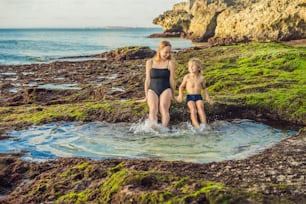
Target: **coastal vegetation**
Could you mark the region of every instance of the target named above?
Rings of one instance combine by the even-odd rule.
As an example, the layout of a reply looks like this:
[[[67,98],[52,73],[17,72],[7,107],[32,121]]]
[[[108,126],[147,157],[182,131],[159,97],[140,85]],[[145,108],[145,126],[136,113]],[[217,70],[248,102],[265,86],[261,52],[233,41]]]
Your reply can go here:
[[[172,54],[177,63],[177,85],[187,71],[187,63],[190,57],[199,57],[203,65],[202,73],[206,78],[209,94],[216,103],[205,106],[210,121],[219,117],[227,119],[232,118],[247,118],[263,121],[272,121],[300,127],[298,134],[258,154],[244,160],[217,162],[206,164],[197,164],[181,162],[170,162],[155,160],[124,160],[118,159],[98,161],[78,158],[64,158],[37,164],[6,156],[1,156],[0,189],[9,189],[9,195],[1,200],[0,203],[42,203],[48,201],[58,203],[228,203],[305,203],[305,162],[306,113],[306,47],[297,47],[274,43],[250,43],[237,45],[202,48],[197,47],[178,51]],[[135,103],[136,99],[144,96],[143,87],[145,57],[118,60],[113,59],[70,63],[56,62],[42,66],[41,69],[36,69],[37,75],[61,69],[61,74],[76,80],[82,89],[69,92],[45,92],[47,100],[35,96],[31,87],[31,95],[26,95],[29,91],[22,90],[15,94],[5,94],[10,85],[6,83],[2,85],[0,116],[0,133],[3,137],[9,130],[24,128],[28,126],[59,121],[81,121],[136,122],[146,117],[148,110],[146,104]],[[171,110],[172,119],[171,123],[181,122],[187,113],[182,110],[184,105],[173,102]],[[86,77],[97,76],[101,73],[108,76],[117,76],[105,78],[104,85],[98,86],[89,83]],[[72,66],[75,72],[83,73],[82,78],[70,77]],[[118,54],[123,55],[130,50],[123,47]],[[125,88],[119,91],[112,89],[117,86]],[[9,66],[1,66],[5,71]],[[16,72],[22,67],[16,67]],[[31,79],[38,76],[34,74]]]
[[[306,63],[306,49],[286,46],[276,43],[252,43],[233,46],[218,47],[214,47],[207,49],[191,51],[186,55],[179,53],[177,57],[180,61],[178,72],[179,79],[188,70],[184,69],[187,59],[193,56],[201,57],[204,68],[203,72],[206,78],[209,92],[213,95],[215,101],[220,103],[237,105],[246,109],[255,110],[262,113],[268,113],[272,114],[274,119],[279,119],[305,125],[306,117],[306,102],[305,98],[306,94],[306,75],[305,71]]]
[[[238,45],[214,47],[206,49],[193,49],[180,51],[173,55],[177,63],[177,85],[182,79],[183,75],[188,72],[186,67],[188,59],[192,57],[199,57],[203,65],[202,72],[206,78],[208,90],[215,102],[214,107],[207,104],[208,114],[211,118],[216,114],[226,115],[227,108],[237,109],[241,112],[250,111],[249,117],[256,118],[251,112],[257,112],[265,119],[286,121],[293,124],[306,125],[306,74],[305,70],[306,64],[306,48],[288,46],[276,43],[250,43]],[[93,97],[94,93],[85,90],[90,88],[98,90],[97,86],[93,88],[85,85],[83,91],[76,91],[71,95],[64,97],[50,105],[40,105],[36,96],[23,101],[28,102],[19,106],[0,106],[1,117],[0,122],[4,123],[12,121],[16,123],[37,124],[62,120],[81,120],[88,121],[97,118],[111,122],[126,121],[134,122],[146,116],[147,110],[146,104],[133,103],[136,99],[143,96],[144,60],[132,60],[126,65],[124,61],[111,71],[115,75],[118,69],[124,73],[132,71],[138,81],[128,81],[124,77],[117,83],[121,86],[125,86],[125,92],[131,92],[128,98],[122,98],[126,94],[122,93],[118,96],[114,93],[112,99],[108,100],[102,97]],[[182,105],[174,103],[172,113],[176,115],[185,114],[180,111]],[[115,66],[105,62],[105,70]],[[89,69],[95,69],[96,64],[88,63]],[[219,109],[223,107],[224,111]]]

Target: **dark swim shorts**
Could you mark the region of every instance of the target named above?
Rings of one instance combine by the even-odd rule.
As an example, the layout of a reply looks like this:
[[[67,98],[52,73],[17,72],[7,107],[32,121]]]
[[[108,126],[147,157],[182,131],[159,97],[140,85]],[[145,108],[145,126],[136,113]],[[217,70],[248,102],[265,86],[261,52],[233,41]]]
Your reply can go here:
[[[203,100],[202,96],[199,94],[188,94],[186,98],[186,103],[189,103],[187,102],[192,101]]]

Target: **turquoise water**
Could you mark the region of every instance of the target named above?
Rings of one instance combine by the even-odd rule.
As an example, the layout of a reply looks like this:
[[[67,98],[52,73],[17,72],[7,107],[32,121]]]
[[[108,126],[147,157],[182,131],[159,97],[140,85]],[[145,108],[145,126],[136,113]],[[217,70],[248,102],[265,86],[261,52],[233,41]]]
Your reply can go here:
[[[296,131],[276,129],[267,125],[249,120],[234,120],[232,121],[218,121],[212,122],[209,126],[196,130],[188,123],[182,123],[172,127],[171,129],[164,129],[152,130],[147,122],[135,124],[127,123],[118,123],[94,122],[85,124],[77,123],[54,123],[38,126],[33,126],[28,129],[20,131],[14,131],[9,134],[15,138],[2,140],[0,144],[0,152],[18,152],[22,150],[29,151],[24,157],[25,160],[41,161],[63,157],[84,157],[96,159],[117,158],[156,158],[171,161],[176,160],[203,163],[214,161],[220,161],[230,159],[241,159],[259,152],[278,142],[287,137],[296,133]]]
[[[119,47],[130,46],[148,46],[155,50],[158,44],[161,39],[147,37],[153,33],[160,33],[163,31],[159,28],[100,28],[98,29],[0,29],[0,65],[23,64],[44,63],[64,57],[77,56],[83,56],[102,53]],[[191,41],[178,38],[167,38],[172,44],[174,49],[189,47],[192,45]]]

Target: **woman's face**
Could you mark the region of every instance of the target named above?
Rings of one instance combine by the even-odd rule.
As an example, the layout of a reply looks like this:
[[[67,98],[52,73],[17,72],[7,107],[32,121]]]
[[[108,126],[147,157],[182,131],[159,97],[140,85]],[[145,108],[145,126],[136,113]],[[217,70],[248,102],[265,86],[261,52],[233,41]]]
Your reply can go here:
[[[164,48],[160,50],[160,56],[162,60],[166,60],[169,59],[169,58],[171,54],[171,47],[169,46],[168,46],[164,47]]]

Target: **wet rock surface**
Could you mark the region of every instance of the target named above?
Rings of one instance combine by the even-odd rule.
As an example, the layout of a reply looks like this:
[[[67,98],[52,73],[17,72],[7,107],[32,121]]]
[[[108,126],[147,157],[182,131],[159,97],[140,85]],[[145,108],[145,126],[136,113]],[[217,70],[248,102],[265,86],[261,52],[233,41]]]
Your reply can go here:
[[[0,203],[74,203],[78,202],[107,203],[142,203],[153,202],[210,203],[209,198],[217,203],[221,201],[218,195],[223,195],[222,199],[227,199],[228,203],[306,203],[306,197],[306,129],[301,127],[299,133],[260,153],[244,160],[232,160],[202,164],[153,160],[121,160],[117,159],[98,161],[89,159],[71,158],[65,158],[39,163],[26,162],[20,159],[22,153],[10,154],[0,154],[0,195],[6,195],[0,199]],[[116,101],[126,101],[143,97],[144,68],[147,55],[142,55],[129,60],[118,51],[117,55],[109,54],[110,58],[78,62],[55,62],[48,64],[9,66],[0,66],[1,71],[0,80],[0,106],[6,108],[1,111],[1,115],[17,113],[19,105],[28,112],[34,112],[43,113],[47,108],[69,104],[102,103],[112,101],[115,105],[111,108],[120,110],[111,114],[95,109],[87,110],[88,115],[84,121],[104,120],[115,121],[137,121],[142,117],[146,117],[146,111],[142,114],[136,115],[134,110],[141,112],[144,108],[131,105],[116,107]],[[214,106],[209,108],[207,112],[209,116],[217,114],[222,118],[233,118],[237,117],[252,118],[264,121],[273,117],[277,120],[282,120],[276,115],[270,117],[267,113],[256,110],[246,109],[240,104],[232,106],[216,102]],[[8,137],[7,130],[22,129],[33,123],[29,121],[23,121],[8,120],[0,123],[0,135],[3,140]],[[176,104],[172,108],[172,123],[184,120],[189,116],[183,105]],[[204,181],[219,182],[226,187],[213,184],[215,190],[206,192]],[[69,121],[77,118],[59,116],[56,120]],[[162,202],[153,197],[139,198],[147,194],[158,195]],[[285,123],[287,118],[282,118]]]
[[[141,93],[141,85],[143,82],[143,74],[141,70],[144,65],[144,60],[126,61],[122,63],[97,60],[98,61],[72,62],[56,62],[49,64],[32,65],[4,66],[0,67],[3,73],[14,72],[14,78],[3,74],[0,84],[1,88],[0,99],[1,106],[10,106],[37,103],[35,104],[57,104],[71,102],[78,102],[86,100],[96,100],[117,98],[140,97]]]

